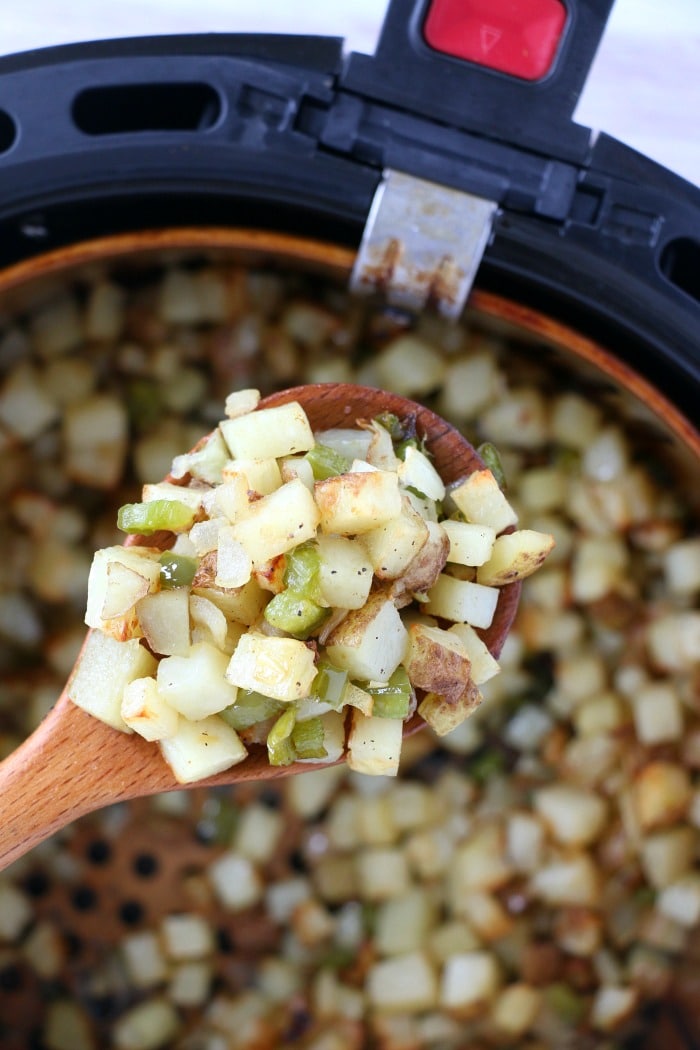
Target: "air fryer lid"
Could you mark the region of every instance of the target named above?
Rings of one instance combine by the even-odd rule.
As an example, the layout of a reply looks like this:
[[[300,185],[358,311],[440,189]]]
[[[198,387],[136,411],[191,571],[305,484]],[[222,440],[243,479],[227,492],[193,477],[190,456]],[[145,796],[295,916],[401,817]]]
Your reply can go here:
[[[538,308],[615,347],[615,352],[692,416],[700,372],[697,338],[700,195],[697,189],[610,138],[573,123],[571,118],[613,0],[538,0],[528,3],[439,0],[392,0],[375,56],[344,55],[339,38],[265,36],[160,37],[69,46],[6,58],[0,62],[0,263],[6,264],[102,234],[187,225],[244,227],[300,233],[360,250],[355,285],[377,287],[411,305],[435,304],[458,314],[478,267],[478,285]],[[420,238],[410,236],[413,217],[397,228],[390,207],[400,216],[411,209],[422,219]]]

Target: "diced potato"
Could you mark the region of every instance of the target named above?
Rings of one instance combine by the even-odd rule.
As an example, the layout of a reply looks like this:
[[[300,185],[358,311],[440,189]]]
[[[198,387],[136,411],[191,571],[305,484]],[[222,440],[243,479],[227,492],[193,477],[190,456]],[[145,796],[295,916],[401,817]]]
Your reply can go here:
[[[697,843],[697,834],[694,829],[686,825],[680,825],[675,827],[656,832],[644,838],[641,847],[641,864],[646,877],[653,887],[661,889],[675,882],[687,873],[692,866]]]
[[[665,576],[670,590],[675,594],[690,595],[700,590],[700,537],[695,537],[674,543],[665,553],[663,560]]]
[[[436,389],[442,382],[446,366],[444,357],[436,348],[416,334],[408,333],[395,337],[377,357],[375,362],[380,386],[405,397],[419,398]]]
[[[363,544],[345,537],[319,534],[316,541],[320,560],[320,588],[324,604],[332,608],[347,609],[360,609],[365,605],[370,591],[373,577],[372,565]]]
[[[156,676],[158,688],[167,703],[187,719],[200,720],[217,713],[235,702],[238,690],[225,676],[229,660],[227,655],[205,641],[192,646],[186,656],[172,656],[162,659],[158,664]]]
[[[186,718],[180,719],[177,731],[174,735],[159,742],[163,756],[180,783],[188,783],[207,778],[229,768],[245,759],[247,751],[236,733],[220,718],[214,715],[194,722]]]
[[[248,858],[231,849],[226,851],[209,865],[207,873],[212,884],[217,898],[224,907],[232,911],[239,911],[250,907],[258,902],[263,895],[264,885],[261,877],[254,863]]]
[[[457,906],[461,897],[472,892],[487,891],[494,891],[507,883],[512,877],[514,869],[506,853],[506,840],[504,828],[497,823],[488,823],[476,829],[472,833],[457,849],[450,868],[450,898]]]
[[[490,558],[477,568],[477,583],[500,586],[529,576],[539,569],[554,546],[553,536],[526,529],[522,529],[496,538]]]
[[[174,1005],[163,996],[149,998],[121,1014],[113,1025],[113,1038],[115,1050],[157,1050],[173,1040],[180,1029],[180,1022]]]
[[[399,464],[397,470],[400,482],[405,487],[411,486],[432,500],[442,500],[445,495],[445,484],[428,457],[422,452],[415,448],[408,446],[405,451],[404,459]]]
[[[197,513],[201,508],[205,490],[200,488],[195,488],[184,485],[177,485],[171,482],[162,481],[157,483],[145,483],[142,488],[142,502],[149,502],[160,500],[170,500],[183,503]]]
[[[656,681],[640,687],[633,699],[632,707],[637,737],[644,744],[651,746],[681,739],[683,734],[684,720],[683,710],[677,690],[672,682]]]
[[[313,494],[315,483],[312,464],[303,456],[291,456],[283,458],[279,461],[280,473],[282,482],[286,482],[296,479],[300,480]]]
[[[399,595],[412,592],[423,594],[434,585],[446,563],[449,549],[449,540],[441,524],[426,519],[426,525],[428,529],[428,538],[421,550],[416,556],[399,579],[393,585],[394,592]]]
[[[535,895],[548,904],[556,906],[564,905],[597,907],[599,903],[600,887],[600,878],[598,870],[587,853],[574,854],[568,859],[554,860],[537,870],[532,876],[531,886]]]
[[[404,662],[409,678],[414,687],[443,695],[448,702],[456,703],[469,688],[471,681],[471,663],[458,636],[440,628],[415,623],[410,625],[408,632],[408,646]]]
[[[380,579],[395,579],[404,573],[411,562],[420,552],[428,539],[428,527],[418,512],[414,510],[409,501],[404,498],[400,515],[363,534],[362,542],[368,553],[375,575]]]
[[[450,490],[451,499],[469,522],[491,526],[497,534],[517,523],[517,515],[504,495],[491,471],[486,469],[473,472],[464,482]]]
[[[293,701],[308,696],[316,671],[313,651],[302,641],[290,638],[276,637],[250,632],[242,636],[229,662],[226,671],[226,680],[236,687],[258,691],[267,696],[283,701]]]
[[[250,503],[248,485],[245,475],[239,474],[234,474],[230,477],[226,476],[226,466],[222,471],[223,482],[205,495],[205,500],[211,500],[205,503],[207,511],[210,517],[224,517],[230,522],[234,522],[247,513]]]
[[[320,515],[320,526],[323,532],[344,535],[358,535],[375,529],[401,514],[402,502],[397,475],[392,472],[374,470],[367,472],[357,472],[337,475],[315,484],[315,499]]]
[[[15,367],[6,379],[0,393],[0,423],[22,440],[30,441],[37,437],[57,420],[60,414],[59,405],[48,390],[44,389],[39,372],[28,363],[22,362]]]
[[[178,713],[164,698],[158,689],[155,677],[143,677],[130,682],[125,685],[121,707],[121,716],[128,727],[150,741],[159,740],[173,735],[177,730],[179,719]]]
[[[483,697],[476,685],[469,678],[461,695],[454,701],[439,693],[428,692],[419,704],[418,712],[424,720],[438,736],[444,737],[453,733],[482,703]]]
[[[464,581],[443,573],[439,577],[428,593],[428,601],[423,608],[425,613],[455,622],[467,623],[474,627],[484,628],[489,627],[492,622],[499,596],[499,589],[468,581]]]
[[[95,1050],[95,1044],[91,1025],[88,1016],[80,1004],[67,998],[55,998],[47,1004],[42,1031],[42,1043],[50,1050]]]
[[[361,850],[356,856],[356,866],[358,881],[358,891],[363,900],[379,902],[406,895],[410,887],[411,881],[406,858],[402,848],[397,847],[371,847]]]
[[[515,983],[507,986],[499,995],[493,1006],[491,1014],[491,1021],[499,1032],[509,1038],[515,1038],[520,1037],[530,1030],[536,1019],[540,1009],[542,999],[541,990],[524,983]]]
[[[661,914],[685,927],[691,928],[696,926],[700,919],[700,875],[696,872],[690,872],[677,880],[665,886],[658,895],[656,906]]]
[[[464,917],[480,941],[485,944],[490,944],[494,942],[501,942],[512,934],[514,926],[514,919],[497,896],[480,891],[464,894],[460,897],[456,911]]]
[[[83,401],[73,403],[67,407],[63,419],[63,434],[65,446],[65,470],[75,482],[103,489],[113,488],[121,478],[127,450],[128,422],[126,408],[117,397],[106,394],[94,394]]]
[[[275,458],[238,458],[232,461],[223,469],[222,474],[224,481],[231,481],[238,475],[242,475],[246,480],[248,489],[262,495],[266,495],[271,493],[281,486],[282,478],[279,466]]]
[[[639,771],[633,783],[632,788],[637,817],[642,830],[646,831],[676,823],[683,818],[686,813],[692,797],[692,786],[687,770],[681,765],[661,760],[652,760]]]
[[[326,642],[326,652],[329,660],[336,666],[349,672],[352,677],[367,681],[386,682],[404,657],[407,643],[407,631],[392,601],[379,591],[371,595],[363,608],[350,611],[343,621],[333,630]]]
[[[606,802],[592,791],[564,783],[558,783],[538,789],[535,793],[534,805],[536,811],[548,826],[555,840],[564,845],[573,846],[584,846],[596,841],[603,829],[608,818],[608,808]]]
[[[450,543],[448,562],[470,566],[481,566],[490,558],[496,536],[495,531],[491,526],[453,520],[447,520],[441,523]]]
[[[506,826],[506,853],[509,860],[518,872],[525,873],[532,873],[540,867],[544,856],[545,836],[545,829],[540,819],[532,813],[523,811],[513,811],[508,816]]]
[[[120,941],[119,949],[127,970],[129,980],[138,988],[147,988],[152,987],[164,981],[167,976],[168,966],[157,934],[149,929],[130,934]]]
[[[154,675],[157,663],[155,658],[136,638],[121,642],[101,632],[91,631],[87,636],[76,665],[67,684],[67,694],[72,701],[93,716],[122,731],[130,731],[122,718],[121,707],[124,690],[127,684],[135,679]]]
[[[601,421],[601,412],[599,407],[589,399],[578,393],[566,392],[556,397],[553,403],[550,422],[551,431],[554,438],[566,446],[583,452],[598,434]]]
[[[190,646],[189,593],[187,588],[179,587],[145,596],[137,603],[136,610],[141,630],[152,651],[160,656],[186,656]]]
[[[480,419],[480,428],[486,439],[498,442],[499,446],[509,445],[521,449],[536,449],[542,447],[549,437],[547,404],[540,390],[534,387],[511,388],[482,412]]]
[[[449,629],[449,633],[456,635],[470,660],[471,666],[471,678],[475,684],[479,685],[489,680],[499,673],[500,669],[499,663],[491,654],[486,645],[476,632],[468,623],[455,623]]]
[[[218,588],[214,584],[213,573],[205,582],[204,577],[200,576],[201,584],[196,576],[193,582],[193,593],[210,601],[219,608],[228,620],[246,626],[250,626],[258,621],[263,612],[270,595],[262,588],[254,578],[242,587],[231,589]]]
[[[219,426],[233,459],[250,459],[279,458],[310,450],[316,443],[304,409],[296,401],[275,407],[263,409],[223,421]]]
[[[185,478],[188,474],[195,478],[208,484],[219,484],[222,480],[222,472],[229,458],[228,449],[219,430],[214,430],[198,443],[192,451],[175,457],[171,466],[171,475],[175,478]]]
[[[463,1019],[477,1015],[496,998],[501,982],[500,968],[494,955],[485,951],[475,951],[453,955],[447,961],[443,970],[439,1000],[439,1004],[442,1008]]]
[[[609,1032],[614,1031],[631,1018],[637,1007],[639,995],[636,988],[607,985],[603,985],[597,990],[593,1003],[591,1013],[591,1022],[594,1028],[600,1031]]]
[[[312,495],[302,482],[297,479],[286,483],[272,493],[250,504],[247,514],[232,525],[232,537],[244,547],[254,568],[290,550],[299,544],[315,537],[320,518],[319,511]]]
[[[437,1005],[438,989],[437,975],[434,968],[423,951],[415,951],[394,958],[374,963],[367,976],[367,992],[370,1004],[374,1010],[384,1013],[418,1013]]]
[[[399,719],[391,719],[365,716],[358,710],[353,710],[351,728],[348,739],[347,763],[350,769],[370,775],[396,776],[398,772],[402,744],[403,722]]]
[[[504,389],[505,379],[501,372],[496,354],[490,349],[459,356],[453,360],[449,360],[443,386],[440,392],[440,412],[450,419],[465,420],[475,416]]]
[[[573,955],[583,957],[592,957],[600,949],[604,934],[603,920],[601,914],[593,909],[581,908],[566,908],[559,911],[555,927],[554,933],[557,944],[565,951]]]
[[[177,961],[199,959],[211,953],[215,947],[213,931],[210,923],[201,914],[187,913],[167,914],[161,921],[160,930],[164,948],[168,958]]]

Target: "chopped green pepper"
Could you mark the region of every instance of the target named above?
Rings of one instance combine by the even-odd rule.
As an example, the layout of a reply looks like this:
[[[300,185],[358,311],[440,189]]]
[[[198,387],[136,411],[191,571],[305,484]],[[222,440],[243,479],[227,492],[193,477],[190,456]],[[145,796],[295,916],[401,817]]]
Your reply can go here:
[[[499,486],[502,490],[506,488],[506,479],[500,456],[497,450],[493,444],[489,442],[485,442],[480,445],[477,450],[478,454],[483,461],[485,466],[490,470]]]
[[[348,472],[352,462],[345,456],[328,446],[318,443],[307,452],[305,457],[311,466],[315,480],[323,480]]]
[[[185,531],[194,523],[195,511],[186,504],[178,500],[157,499],[150,502],[126,504],[119,508],[117,522],[118,528],[126,533],[148,535],[160,531]]]
[[[583,1019],[587,1009],[585,999],[563,983],[555,983],[546,988],[545,998],[548,1005],[561,1019],[569,1024],[576,1025]]]
[[[314,543],[304,543],[289,551],[285,557],[284,585],[301,596],[317,603],[320,603],[320,569],[321,563],[318,548]]]
[[[162,589],[168,589],[190,585],[196,573],[198,564],[196,559],[185,555],[181,555],[168,551],[160,555],[160,581]]]
[[[405,439],[405,433],[403,425],[398,416],[393,413],[387,411],[379,414],[375,417],[374,421],[388,431],[394,443],[399,442]]]
[[[336,710],[340,710],[343,706],[348,680],[347,671],[339,669],[326,660],[320,659],[317,664],[317,673],[312,683],[310,696],[319,701],[328,704]]]
[[[370,683],[362,686],[374,699],[372,711],[373,715],[378,717],[405,720],[408,716],[413,692],[408,675],[404,667],[400,665],[391,676],[386,684],[378,684]]]
[[[306,638],[325,621],[330,613],[329,609],[322,607],[291,589],[286,589],[273,597],[265,608],[264,618],[272,626],[302,640]]]
[[[239,689],[236,702],[220,712],[220,716],[234,729],[238,731],[247,729],[256,724],[278,715],[285,707],[284,703],[255,691]]]
[[[296,713],[293,706],[288,705],[286,710],[278,718],[270,730],[267,737],[267,750],[270,764],[276,766],[284,766],[293,763],[297,757],[292,736],[295,725]]]
[[[298,759],[322,758],[327,757],[327,751],[324,746],[324,729],[322,719],[318,716],[300,722],[296,722],[292,731],[292,742]]]

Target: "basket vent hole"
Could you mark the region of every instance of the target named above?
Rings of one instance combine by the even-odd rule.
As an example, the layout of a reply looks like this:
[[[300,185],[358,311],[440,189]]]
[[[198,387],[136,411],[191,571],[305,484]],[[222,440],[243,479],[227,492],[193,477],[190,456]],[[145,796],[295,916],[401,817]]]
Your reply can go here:
[[[102,865],[107,864],[111,860],[112,852],[110,844],[102,839],[94,839],[89,844],[86,851],[87,858],[92,863],[96,865]]]
[[[16,139],[17,135],[17,130],[16,125],[13,119],[6,111],[0,109],[0,154],[9,151]]]
[[[144,909],[140,902],[133,900],[129,900],[122,903],[119,909],[119,917],[123,924],[130,927],[138,925],[144,917]]]
[[[148,878],[153,876],[159,871],[159,863],[157,857],[150,853],[140,853],[133,859],[133,869],[135,874],[143,878]]]
[[[50,891],[51,885],[47,876],[44,872],[38,871],[30,873],[24,881],[24,888],[26,893],[33,898],[39,898],[44,896]]]
[[[700,242],[688,237],[681,237],[673,240],[666,244],[661,256],[661,271],[666,278],[679,289],[692,297],[696,302],[700,302]]]
[[[96,908],[98,903],[97,895],[93,889],[88,886],[78,886],[73,892],[71,898],[73,906],[77,911],[85,912],[90,911]]]
[[[208,84],[192,83],[146,84],[103,86],[85,89],[76,98],[73,105],[73,120],[80,131],[92,136],[145,132],[172,131],[201,131],[212,127],[218,121],[221,111],[221,101],[217,92]]]

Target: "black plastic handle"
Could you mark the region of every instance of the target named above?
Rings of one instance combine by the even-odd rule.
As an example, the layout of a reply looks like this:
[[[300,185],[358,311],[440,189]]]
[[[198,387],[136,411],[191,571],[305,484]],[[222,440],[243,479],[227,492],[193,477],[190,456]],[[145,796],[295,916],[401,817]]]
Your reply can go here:
[[[435,0],[391,0],[374,57],[351,54],[342,82],[347,90],[464,130],[471,131],[558,156],[561,160],[580,161],[586,157],[591,140],[588,130],[573,123],[571,119],[615,0],[560,0],[567,13],[552,65],[541,79],[529,80],[441,53],[428,46],[423,28]]]

